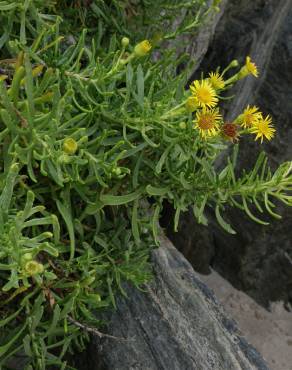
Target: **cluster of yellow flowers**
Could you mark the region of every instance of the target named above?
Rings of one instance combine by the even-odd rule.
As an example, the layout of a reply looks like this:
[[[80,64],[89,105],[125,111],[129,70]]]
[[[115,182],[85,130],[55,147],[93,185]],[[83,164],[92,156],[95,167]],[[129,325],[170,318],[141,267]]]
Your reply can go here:
[[[255,140],[260,139],[262,143],[264,137],[269,140],[272,139],[276,131],[272,123],[272,119],[268,114],[265,118],[256,106],[251,107],[247,106],[247,107],[243,112],[237,119],[237,121],[242,127],[246,129],[251,133],[255,134],[256,136]]]
[[[253,75],[254,77],[258,77],[258,68],[248,55],[245,63],[237,73],[228,79],[224,81],[224,74],[231,68],[238,67],[238,63],[235,59],[229,65],[221,74],[218,71],[209,73],[208,78],[193,81],[190,87],[191,94],[184,103],[174,108],[162,117],[167,117],[172,114],[179,113],[182,105],[185,105],[185,109],[189,112],[194,113],[194,128],[198,130],[202,138],[205,139],[220,135],[225,139],[236,142],[242,133],[251,133],[256,135],[255,140],[260,139],[262,143],[264,138],[271,140],[274,136],[276,131],[272,123],[272,119],[268,114],[265,118],[256,106],[251,107],[249,106],[232,122],[224,122],[223,118],[217,106],[219,102],[220,92],[231,86],[236,82],[249,75]],[[122,60],[122,64],[126,64],[133,58],[146,56],[152,50],[152,43],[148,40],[144,40],[134,46],[133,51],[126,59]],[[68,139],[64,144],[64,151],[72,155],[77,149],[72,139]],[[122,40],[122,45],[124,49],[129,45],[130,40],[125,37]],[[185,127],[183,121],[180,126]]]
[[[224,123],[223,118],[219,111],[217,105],[219,101],[219,93],[227,87],[231,85],[235,82],[249,75],[258,76],[258,71],[256,65],[251,61],[250,57],[247,57],[245,65],[232,77],[225,81],[223,77],[224,73],[230,68],[238,65],[237,61],[233,61],[222,74],[215,72],[210,72],[208,78],[194,81],[190,87],[191,94],[186,101],[185,108],[190,112],[195,112],[194,127],[199,130],[200,135],[204,139],[215,136],[220,135],[226,139],[235,142],[241,133],[251,133],[256,135],[255,140],[260,139],[262,143],[264,137],[270,141],[275,133],[270,116],[264,117],[257,107],[253,107],[247,106],[243,113],[231,123]]]

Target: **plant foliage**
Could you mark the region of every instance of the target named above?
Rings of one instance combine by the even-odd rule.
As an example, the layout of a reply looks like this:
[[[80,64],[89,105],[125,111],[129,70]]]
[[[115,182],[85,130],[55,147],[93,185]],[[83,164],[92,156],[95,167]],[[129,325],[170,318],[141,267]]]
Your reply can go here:
[[[194,115],[185,107],[191,93],[184,90],[187,80],[186,72],[176,75],[177,67],[186,57],[177,58],[175,52],[156,43],[161,56],[153,60],[140,43],[138,49],[131,30],[139,26],[141,34],[150,32],[153,37],[158,30],[150,23],[153,1],[74,1],[70,8],[68,1],[6,1],[0,1],[1,56],[0,101],[0,241],[0,313],[0,368],[9,368],[10,358],[25,354],[24,369],[44,369],[55,366],[61,369],[72,369],[65,359],[66,352],[84,348],[88,333],[79,327],[102,326],[93,313],[115,305],[115,292],[123,292],[122,282],[128,281],[139,287],[151,277],[151,268],[148,259],[150,250],[159,243],[158,221],[164,199],[170,201],[176,209],[174,224],[177,229],[180,213],[191,206],[198,221],[207,225],[204,208],[211,206],[220,225],[229,232],[235,232],[221,214],[227,204],[245,211],[253,220],[264,223],[250,209],[253,204],[261,213],[264,208],[276,218],[273,200],[279,200],[291,206],[291,163],[284,163],[273,174],[268,167],[266,156],[261,154],[251,172],[236,176],[235,171],[238,144],[234,144],[234,152],[220,171],[215,168],[218,155],[227,148],[226,137],[221,135],[205,140],[194,126]],[[214,6],[208,8],[203,1],[192,1],[184,4],[185,16],[177,29],[159,37],[167,39],[194,29],[206,20]],[[162,1],[160,7],[170,15],[156,21],[170,22],[181,7],[180,2]]]

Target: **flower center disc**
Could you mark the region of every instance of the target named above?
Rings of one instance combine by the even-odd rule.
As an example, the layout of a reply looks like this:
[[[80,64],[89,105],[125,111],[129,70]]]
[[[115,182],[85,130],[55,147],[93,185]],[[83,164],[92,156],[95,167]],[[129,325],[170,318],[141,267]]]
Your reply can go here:
[[[208,115],[202,115],[198,123],[199,127],[204,130],[208,130],[213,128],[214,126],[214,118],[212,116]]]
[[[212,99],[212,97],[209,90],[205,88],[202,88],[198,90],[197,95],[198,99],[202,102],[206,104],[210,103],[210,102]]]
[[[248,126],[252,126],[253,121],[253,117],[252,114],[246,114],[245,120],[247,125]]]

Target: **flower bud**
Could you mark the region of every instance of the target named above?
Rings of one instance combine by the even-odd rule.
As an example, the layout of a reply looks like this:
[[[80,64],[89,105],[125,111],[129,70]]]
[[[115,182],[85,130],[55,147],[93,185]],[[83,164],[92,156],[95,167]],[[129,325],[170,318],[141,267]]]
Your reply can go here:
[[[65,154],[60,155],[58,159],[58,162],[61,163],[66,164],[70,163],[70,157],[69,155],[64,153]]]
[[[136,45],[134,49],[134,54],[139,57],[140,57],[144,56],[148,54],[152,47],[151,43],[147,40],[144,40]]]
[[[90,294],[88,297],[92,300],[96,302],[100,302],[101,300],[101,296],[97,293],[93,294]]]
[[[26,253],[22,255],[21,259],[23,263],[25,263],[32,260],[33,258],[33,257],[32,253]]]
[[[234,61],[231,61],[230,65],[229,63],[230,68],[234,68],[238,67],[239,64],[237,60],[232,60]]]
[[[30,260],[32,261],[28,261],[25,265],[25,269],[24,267],[26,273],[30,276],[32,276],[43,272],[44,271],[44,267],[43,264],[36,262],[38,261]]]
[[[72,138],[67,138],[64,140],[63,147],[63,151],[68,154],[73,155],[77,151],[78,147],[78,145],[76,141]]]
[[[113,167],[112,173],[118,176],[121,175],[122,172],[120,168],[118,167],[114,168]]]
[[[192,96],[190,97],[188,97],[188,98],[185,105],[186,110],[191,113],[192,112],[194,112],[198,107],[198,103],[196,98]]]
[[[180,122],[179,125],[180,128],[182,129],[186,129],[186,123],[184,122]]]
[[[123,47],[125,48],[129,45],[130,41],[128,37],[123,37],[121,41]]]

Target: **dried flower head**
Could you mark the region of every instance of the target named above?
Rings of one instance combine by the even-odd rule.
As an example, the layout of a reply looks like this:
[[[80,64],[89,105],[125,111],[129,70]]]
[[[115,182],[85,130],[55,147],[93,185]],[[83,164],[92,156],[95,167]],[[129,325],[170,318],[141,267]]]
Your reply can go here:
[[[234,124],[236,123],[231,123],[227,122],[226,123],[225,122],[221,128],[221,131],[224,138],[233,142],[233,143],[238,141],[239,134],[238,133],[238,125]]]

